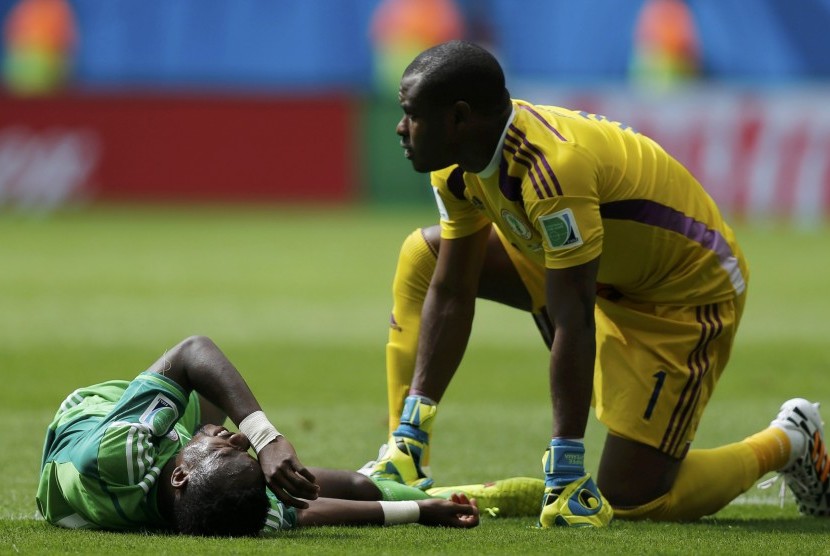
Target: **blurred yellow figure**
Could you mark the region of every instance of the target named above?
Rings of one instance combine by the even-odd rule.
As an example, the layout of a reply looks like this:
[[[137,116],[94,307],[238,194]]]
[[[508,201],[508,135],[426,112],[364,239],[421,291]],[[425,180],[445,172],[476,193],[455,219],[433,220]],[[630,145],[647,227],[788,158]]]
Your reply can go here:
[[[41,95],[51,93],[61,88],[66,82],[69,76],[72,56],[76,42],[76,27],[71,8],[66,0],[21,0],[9,13],[3,29],[6,55],[3,64],[3,72],[6,85],[11,92],[21,95]]]
[[[396,92],[404,69],[415,56],[426,48],[454,38],[461,38],[464,32],[464,24],[461,14],[453,0],[382,0],[372,18],[370,33],[374,49],[375,85],[377,91],[384,92],[391,91]]]

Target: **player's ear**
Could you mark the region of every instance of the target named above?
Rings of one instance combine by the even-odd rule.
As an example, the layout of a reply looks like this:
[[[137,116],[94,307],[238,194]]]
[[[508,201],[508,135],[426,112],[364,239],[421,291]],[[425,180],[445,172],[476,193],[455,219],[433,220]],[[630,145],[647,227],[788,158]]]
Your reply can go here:
[[[189,473],[181,466],[176,466],[171,475],[171,485],[175,488],[179,489],[184,488],[187,484],[189,480]]]
[[[458,100],[453,104],[452,111],[453,122],[456,127],[470,123],[472,116],[472,107],[465,101]]]

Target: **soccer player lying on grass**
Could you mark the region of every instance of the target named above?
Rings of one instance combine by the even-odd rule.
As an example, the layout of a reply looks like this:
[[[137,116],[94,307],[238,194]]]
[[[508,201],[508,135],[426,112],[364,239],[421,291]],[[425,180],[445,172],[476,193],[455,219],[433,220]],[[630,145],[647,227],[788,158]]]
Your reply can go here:
[[[375,482],[354,472],[306,468],[299,460],[291,443],[270,424],[241,375],[212,341],[205,337],[191,337],[178,344],[132,381],[111,381],[74,391],[60,407],[47,431],[37,497],[38,510],[50,523],[64,527],[125,530],[162,529],[188,534],[218,536],[246,536],[298,526],[416,523],[463,528],[475,527],[479,522],[477,505],[463,494],[452,494],[449,499],[431,498],[420,491],[394,483]],[[228,415],[242,432],[233,433],[220,425]],[[259,458],[252,458],[247,451],[253,446]],[[406,499],[410,493],[419,500],[385,501]],[[207,423],[197,431],[197,423]]]

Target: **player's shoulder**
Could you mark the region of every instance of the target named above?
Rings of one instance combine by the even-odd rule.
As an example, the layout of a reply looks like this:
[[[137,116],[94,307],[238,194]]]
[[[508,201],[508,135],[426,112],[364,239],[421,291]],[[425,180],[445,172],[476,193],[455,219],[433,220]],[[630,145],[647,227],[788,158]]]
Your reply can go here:
[[[542,123],[559,120],[559,119],[576,120],[580,118],[580,112],[566,107],[547,104],[536,104],[520,99],[511,99],[514,108],[515,116],[515,120],[519,125],[523,121],[532,121],[538,123]]]
[[[521,153],[525,150],[530,150],[532,154],[538,156],[540,150],[545,152],[547,156],[553,156],[552,152],[562,155],[570,149],[566,147],[574,147],[584,132],[585,121],[579,112],[564,107],[542,104],[534,104],[518,99],[513,99],[514,113],[514,118],[506,133],[506,145],[516,149]]]
[[[145,395],[149,392],[154,392],[164,394],[163,398],[170,404],[175,404],[183,407],[187,405],[188,401],[188,393],[176,382],[163,374],[148,370],[141,373],[132,380],[125,394],[127,396]]]
[[[262,535],[269,536],[279,533],[281,531],[296,528],[298,524],[298,518],[296,509],[292,507],[287,506],[277,499],[275,495],[269,490],[266,490],[270,505],[264,526],[261,532]]]
[[[431,172],[430,177],[432,185],[436,187],[448,181],[453,172],[459,169],[459,165],[452,165],[445,168]]]

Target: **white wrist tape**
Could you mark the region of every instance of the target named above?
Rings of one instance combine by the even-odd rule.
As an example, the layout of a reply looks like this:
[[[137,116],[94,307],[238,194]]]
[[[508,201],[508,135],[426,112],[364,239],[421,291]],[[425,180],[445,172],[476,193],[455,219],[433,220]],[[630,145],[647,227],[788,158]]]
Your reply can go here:
[[[416,501],[379,501],[384,514],[384,525],[391,525],[411,523],[417,523],[420,515],[420,509]]]
[[[239,430],[246,436],[257,453],[266,445],[281,435],[265,415],[263,411],[257,411],[250,414],[239,423]]]

